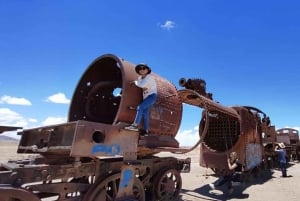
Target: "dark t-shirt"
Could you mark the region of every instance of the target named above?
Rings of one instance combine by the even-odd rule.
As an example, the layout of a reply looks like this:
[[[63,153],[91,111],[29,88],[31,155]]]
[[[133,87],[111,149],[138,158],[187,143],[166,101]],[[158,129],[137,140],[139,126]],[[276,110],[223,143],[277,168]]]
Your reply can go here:
[[[238,164],[237,165],[237,167],[233,170],[236,172],[242,172],[242,165],[237,158],[234,163]]]
[[[238,164],[236,165],[238,166],[234,169],[234,173],[232,175],[232,181],[237,182],[241,182],[242,180],[242,173],[241,175],[242,171],[242,165],[237,158],[234,163]]]

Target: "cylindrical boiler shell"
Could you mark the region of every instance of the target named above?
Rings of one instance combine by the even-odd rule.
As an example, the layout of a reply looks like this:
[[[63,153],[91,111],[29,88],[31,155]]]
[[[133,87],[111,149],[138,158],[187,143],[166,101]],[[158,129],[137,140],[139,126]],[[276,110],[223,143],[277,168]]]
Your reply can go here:
[[[135,109],[142,100],[142,93],[141,89],[129,83],[138,77],[134,69],[135,65],[111,54],[106,54],[95,59],[88,67],[79,81],[73,95],[69,111],[68,121],[84,120],[110,124],[117,124],[120,122],[133,123],[136,113]],[[171,136],[176,136],[181,122],[182,112],[182,103],[179,98],[175,86],[165,79],[154,73],[156,68],[153,66],[151,75],[153,76],[157,84],[158,93],[157,100],[150,112],[150,132],[155,134]]]

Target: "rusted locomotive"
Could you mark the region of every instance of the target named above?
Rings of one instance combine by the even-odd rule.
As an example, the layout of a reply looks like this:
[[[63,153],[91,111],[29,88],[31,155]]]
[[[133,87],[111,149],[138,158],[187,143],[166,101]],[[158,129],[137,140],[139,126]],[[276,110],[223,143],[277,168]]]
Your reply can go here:
[[[180,173],[190,171],[190,158],[180,159],[173,157],[159,157],[155,154],[162,152],[179,153],[186,153],[200,145],[200,165],[212,169],[218,174],[222,175],[227,173],[226,162],[229,152],[236,151],[244,167],[244,171],[251,171],[256,168],[261,167],[264,161],[263,133],[267,133],[273,129],[266,114],[254,107],[242,106],[226,107],[214,101],[211,93],[206,93],[206,82],[201,79],[179,79],[179,85],[185,88],[178,90],[170,82],[156,74],[152,73],[158,88],[158,98],[150,113],[150,132],[148,136],[140,137],[138,132],[122,129],[134,120],[136,107],[142,99],[142,92],[129,83],[137,78],[133,64],[114,55],[108,54],[99,57],[89,65],[76,86],[69,109],[68,122],[61,124],[22,130],[20,133],[21,137],[17,152],[21,154],[37,154],[34,158],[12,161],[0,166],[0,193],[2,201],[15,201],[66,200],[70,201],[123,200],[176,200],[180,193],[182,182]],[[199,141],[191,148],[182,148],[175,138],[181,122],[183,103],[201,108],[202,117],[199,123]]]
[[[131,123],[135,116],[135,109],[143,97],[140,89],[131,85],[131,81],[137,78],[134,68],[134,65],[114,55],[108,54],[95,59],[88,67],[79,81],[74,93],[71,103],[67,123],[29,129],[25,129],[19,133],[21,137],[17,152],[21,154],[34,154],[38,156],[28,159],[9,162],[0,166],[0,193],[2,201],[14,201],[63,200],[74,201],[80,200],[84,201],[109,200],[175,200],[179,195],[182,184],[180,172],[183,170],[189,172],[190,158],[182,159],[171,157],[158,157],[154,154],[165,151],[170,152],[182,151],[175,137],[179,128],[182,114],[182,103],[175,87],[165,79],[153,73],[152,74],[157,83],[158,91],[157,101],[150,112],[150,135],[140,138],[138,132],[125,130],[123,128]]]
[[[259,170],[264,167],[265,156],[262,137],[264,132],[268,132],[268,130],[272,129],[269,118],[266,114],[257,108],[248,106],[240,106],[226,107],[212,100],[212,95],[205,92],[205,81],[198,85],[201,89],[195,90],[195,82],[199,82],[199,80],[180,80],[180,85],[185,87],[186,89],[178,91],[178,93],[184,103],[196,106],[203,109],[202,117],[199,126],[199,134],[201,138],[200,145],[200,165],[212,169],[218,175],[226,175],[229,171],[227,167],[227,159],[231,151],[237,152],[245,173],[250,173],[254,170]]]
[[[298,160],[299,162],[300,156],[300,147],[299,132],[298,130],[291,128],[281,128],[276,131],[277,133],[277,142],[279,142],[284,143],[287,151],[287,154],[289,158],[289,160]]]
[[[287,128],[275,129],[275,126],[272,126],[268,131],[264,133],[264,138],[263,138],[265,154],[266,161],[268,162],[269,167],[274,167],[277,163],[278,165],[278,157],[276,152],[274,151],[275,147],[279,145],[279,143],[283,143],[285,146],[286,154],[286,158],[288,162],[299,160],[300,156],[300,150],[299,131],[291,128]]]

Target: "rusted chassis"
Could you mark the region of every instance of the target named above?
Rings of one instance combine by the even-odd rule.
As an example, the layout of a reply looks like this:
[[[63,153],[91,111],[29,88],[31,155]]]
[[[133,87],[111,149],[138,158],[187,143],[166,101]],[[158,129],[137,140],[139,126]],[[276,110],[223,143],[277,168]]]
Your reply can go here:
[[[12,161],[1,167],[0,180],[0,189],[1,201],[36,201],[45,198],[50,198],[50,200],[82,200],[86,201],[101,200],[114,200],[117,196],[122,176],[121,171],[125,162],[121,159],[104,159],[93,160],[85,162],[84,161],[79,164],[75,161],[71,161],[68,159],[62,159],[60,164],[53,165],[45,164],[45,158],[37,158],[33,160]],[[178,197],[182,184],[179,171],[183,168],[185,162],[171,157],[167,158],[150,157],[147,159],[143,159],[130,163],[125,164],[134,169],[136,179],[133,184],[132,191],[134,198],[143,201],[149,199],[145,196],[154,195],[156,199],[160,199],[167,195],[171,200]],[[165,187],[171,188],[172,191],[165,190]]]

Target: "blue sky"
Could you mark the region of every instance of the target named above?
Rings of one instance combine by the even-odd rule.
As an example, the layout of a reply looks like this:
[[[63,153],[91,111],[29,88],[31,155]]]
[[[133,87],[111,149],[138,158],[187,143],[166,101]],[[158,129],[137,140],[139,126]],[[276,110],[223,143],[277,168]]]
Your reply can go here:
[[[257,0],[246,1],[236,0],[188,0],[184,1],[164,0],[89,0],[85,1],[67,0],[0,0],[0,125],[10,125],[28,128],[65,122],[69,107],[69,102],[79,79],[89,64],[97,57],[107,53],[112,53],[133,63],[146,62],[154,72],[169,80],[179,88],[178,81],[181,77],[206,79],[207,91],[212,93],[215,100],[226,106],[239,105],[248,105],[257,107],[270,116],[272,124],[277,128],[288,127],[300,129],[299,85],[300,47],[300,5],[299,1]],[[197,126],[200,120],[200,110],[184,105],[184,112],[181,126],[177,138],[181,145],[193,145],[198,139]]]

